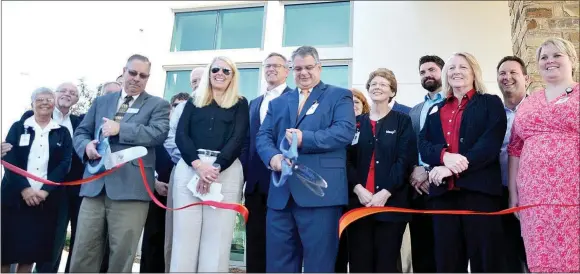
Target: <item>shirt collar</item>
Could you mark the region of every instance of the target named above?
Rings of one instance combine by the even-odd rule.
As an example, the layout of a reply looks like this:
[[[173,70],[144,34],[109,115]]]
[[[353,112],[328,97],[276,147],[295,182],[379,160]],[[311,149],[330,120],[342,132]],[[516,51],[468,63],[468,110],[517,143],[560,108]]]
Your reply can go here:
[[[393,107],[395,103],[395,99],[394,98],[390,101],[392,102],[388,102],[390,103],[388,104],[390,108],[394,108]]]
[[[472,99],[471,98],[475,95],[476,92],[475,89],[471,89],[471,90],[467,92],[464,96],[464,97],[466,96],[468,101]],[[455,98],[453,94],[454,93],[451,93],[447,95],[446,100],[453,100],[451,99]]]
[[[24,125],[25,127],[29,127],[33,128],[40,127],[36,121],[34,116],[31,116],[25,120]],[[47,126],[43,129],[46,130],[50,130],[60,128],[60,125],[53,120],[55,119],[51,119]]]
[[[61,111],[56,107],[55,106],[53,113],[53,117],[58,117],[64,120],[70,117],[71,112],[69,108],[69,112],[65,115],[63,115]]]
[[[442,100],[440,99],[444,98],[444,91],[442,90],[435,95],[435,99],[431,99],[429,96],[429,94],[426,94],[424,98],[425,98],[425,101],[433,101]]]
[[[506,111],[517,112],[517,111],[520,106],[528,96],[527,93],[522,100],[518,103],[514,109],[515,110],[512,110],[506,107],[504,103],[504,108]]]
[[[286,83],[284,83],[282,84],[277,86],[271,90],[269,91],[266,89],[263,94],[268,95],[272,94],[277,96],[281,95],[281,93],[285,90],[287,86]]]
[[[122,101],[128,94],[123,90],[125,89],[122,89],[121,93],[121,97]],[[139,94],[135,95],[133,95],[132,98],[133,98],[133,102],[137,100],[136,99],[141,95]]]

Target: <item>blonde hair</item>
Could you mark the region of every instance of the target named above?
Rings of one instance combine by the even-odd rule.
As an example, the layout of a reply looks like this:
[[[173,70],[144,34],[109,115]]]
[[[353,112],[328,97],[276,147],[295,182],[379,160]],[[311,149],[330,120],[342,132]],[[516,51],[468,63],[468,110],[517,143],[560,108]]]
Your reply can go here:
[[[556,37],[552,37],[545,40],[538,48],[536,52],[536,62],[540,63],[539,62],[541,54],[542,48],[550,44],[556,47],[558,50],[560,52],[567,55],[570,59],[572,63],[572,76],[574,76],[577,70],[578,62],[577,64],[578,57],[574,45],[570,41],[560,38]]]
[[[460,56],[466,59],[467,62],[471,68],[474,76],[474,80],[473,87],[476,91],[476,92],[480,94],[484,94],[488,92],[485,86],[483,79],[481,68],[478,62],[474,56],[466,52],[459,52],[457,53],[453,53],[448,59],[444,66],[442,71],[442,75],[443,89],[447,95],[453,94],[452,88],[448,82],[448,71],[451,64],[450,62],[453,57]]]
[[[201,108],[211,104],[214,99],[213,96],[211,83],[210,79],[211,75],[211,69],[214,63],[218,60],[220,60],[224,62],[231,68],[232,78],[227,88],[224,93],[222,102],[217,104],[223,108],[230,108],[236,104],[241,97],[239,94],[239,72],[234,62],[232,62],[229,58],[222,56],[218,56],[213,59],[205,69],[198,88],[195,93],[193,102],[196,107]]]

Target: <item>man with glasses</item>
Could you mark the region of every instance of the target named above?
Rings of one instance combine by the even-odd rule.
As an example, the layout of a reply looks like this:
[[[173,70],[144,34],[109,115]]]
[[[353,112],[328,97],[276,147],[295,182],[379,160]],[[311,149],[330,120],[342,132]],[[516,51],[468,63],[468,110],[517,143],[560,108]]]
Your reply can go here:
[[[257,153],[256,142],[256,135],[265,118],[268,108],[269,103],[282,94],[293,90],[286,86],[286,79],[289,73],[288,63],[286,57],[278,53],[270,53],[264,61],[263,66],[264,77],[267,83],[265,90],[262,95],[252,100],[249,105],[250,125],[247,138],[242,150],[242,154],[240,158],[242,162],[246,184],[244,193],[245,199],[245,205],[251,214],[246,225],[246,271],[249,273],[262,273],[266,272],[266,212],[267,208],[266,204],[270,181],[270,172]]]
[[[293,134],[296,134],[301,163],[307,166],[323,178],[328,184],[323,196],[319,196],[292,176],[280,187],[270,186],[268,194],[266,221],[266,252],[266,272],[302,272],[302,261],[304,265],[304,272],[334,272],[339,243],[338,236],[338,221],[341,215],[343,206],[347,204],[346,148],[353,140],[355,133],[355,118],[352,94],[349,90],[325,84],[319,80],[322,69],[317,50],[309,46],[302,46],[293,52],[291,59],[297,88],[280,96],[270,102],[264,121],[257,134],[256,141],[257,152],[264,163],[275,172],[281,172],[284,157],[279,149],[280,141],[291,142]]]
[[[142,184],[140,169],[135,160],[122,166],[113,173],[81,186],[80,195],[84,197],[80,208],[77,233],[72,255],[71,272],[98,272],[103,256],[105,238],[108,237],[110,250],[108,272],[131,272],[139,241],[146,219],[151,199]],[[154,188],[155,146],[162,144],[169,130],[169,103],[161,98],[148,94],[145,89],[150,73],[151,64],[148,58],[141,55],[132,55],[123,70],[124,85],[122,91],[101,96],[95,99],[88,112],[74,134],[73,143],[76,152],[83,161],[96,160],[102,157],[96,150],[97,140],[94,140],[96,131],[102,126],[102,135],[109,138],[110,147],[113,152],[137,146],[147,147],[147,155],[141,158],[143,162],[146,180],[150,188]],[[93,175],[85,171],[85,178]],[[103,231],[107,223],[107,231]]]

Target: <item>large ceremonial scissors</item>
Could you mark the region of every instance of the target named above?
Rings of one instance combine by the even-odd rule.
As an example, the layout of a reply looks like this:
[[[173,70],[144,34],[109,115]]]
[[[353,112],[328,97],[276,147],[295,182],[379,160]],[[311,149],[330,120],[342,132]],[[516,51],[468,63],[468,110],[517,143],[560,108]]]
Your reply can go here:
[[[294,131],[292,134],[292,141],[288,149],[285,148],[284,143],[287,142],[285,138],[282,140],[279,148],[284,158],[281,165],[281,172],[272,172],[271,178],[274,186],[279,187],[285,184],[288,179],[294,174],[305,186],[318,196],[324,196],[323,188],[327,188],[327,183],[318,173],[306,166],[298,162],[297,135]]]
[[[117,166],[142,157],[147,155],[147,149],[142,146],[137,146],[117,151],[112,153],[110,147],[109,138],[102,135],[102,126],[97,130],[95,138],[98,142],[96,146],[96,150],[101,156],[101,158],[93,160],[89,160],[86,165],[88,172],[92,174],[98,174]]]

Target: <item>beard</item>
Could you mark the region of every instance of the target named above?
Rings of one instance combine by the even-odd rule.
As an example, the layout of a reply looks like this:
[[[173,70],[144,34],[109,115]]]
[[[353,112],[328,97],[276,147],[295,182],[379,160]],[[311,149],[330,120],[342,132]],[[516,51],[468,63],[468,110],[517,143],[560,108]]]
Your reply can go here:
[[[436,91],[437,89],[441,88],[442,84],[440,78],[439,80],[432,78],[425,78],[421,83],[422,87],[430,92]],[[426,82],[430,80],[434,80],[431,82]]]

